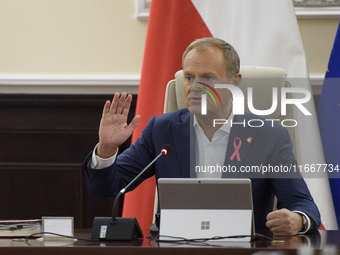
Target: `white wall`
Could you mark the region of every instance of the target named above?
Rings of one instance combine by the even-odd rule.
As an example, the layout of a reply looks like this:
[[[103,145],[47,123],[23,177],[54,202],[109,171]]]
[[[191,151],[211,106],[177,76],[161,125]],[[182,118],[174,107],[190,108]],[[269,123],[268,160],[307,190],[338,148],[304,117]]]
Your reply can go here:
[[[147,26],[147,21],[140,21],[135,18],[135,0],[0,0],[0,79],[5,76],[0,85],[19,76],[19,81],[12,84],[23,83],[20,75],[58,75],[94,75],[93,84],[100,82],[102,77],[105,80],[115,79],[119,84],[132,78],[132,83],[137,83],[141,69]],[[338,24],[339,19],[298,19],[299,25],[306,53],[308,67],[311,75],[324,75]],[[6,86],[6,94],[13,88]]]
[[[147,25],[147,21],[140,21],[135,18],[134,0],[0,0],[0,74],[139,74],[142,60]]]

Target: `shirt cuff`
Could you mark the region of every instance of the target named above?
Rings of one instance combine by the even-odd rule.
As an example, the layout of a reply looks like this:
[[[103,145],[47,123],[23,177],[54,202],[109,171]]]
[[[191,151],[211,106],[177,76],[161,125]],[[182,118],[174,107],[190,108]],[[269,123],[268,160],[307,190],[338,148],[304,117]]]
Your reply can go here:
[[[117,149],[117,151],[112,157],[108,158],[105,159],[100,157],[96,155],[96,150],[98,146],[98,144],[97,144],[94,149],[92,154],[91,161],[91,168],[99,170],[110,166],[115,162],[118,151]]]
[[[298,213],[306,217],[307,221],[307,228],[303,231],[301,231],[296,234],[301,235],[302,235],[308,232],[311,228],[311,221],[308,215],[303,212],[299,211],[291,211],[297,213]]]

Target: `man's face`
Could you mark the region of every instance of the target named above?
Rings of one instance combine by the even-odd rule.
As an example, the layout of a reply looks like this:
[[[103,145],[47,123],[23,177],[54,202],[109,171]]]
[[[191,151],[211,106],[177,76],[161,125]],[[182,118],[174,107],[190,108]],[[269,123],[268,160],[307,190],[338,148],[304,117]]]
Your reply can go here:
[[[208,47],[207,49],[201,50],[192,49],[187,55],[183,62],[184,82],[184,89],[186,106],[189,111],[194,114],[201,114],[201,95],[206,93],[201,89],[209,89],[202,84],[208,84],[213,87],[218,79],[228,77],[225,67],[225,60],[224,53],[219,49],[215,47]],[[216,89],[221,98],[222,102],[230,101],[231,95],[230,91],[226,89]],[[211,98],[207,96],[207,113],[219,110],[221,106],[218,102],[217,107]]]

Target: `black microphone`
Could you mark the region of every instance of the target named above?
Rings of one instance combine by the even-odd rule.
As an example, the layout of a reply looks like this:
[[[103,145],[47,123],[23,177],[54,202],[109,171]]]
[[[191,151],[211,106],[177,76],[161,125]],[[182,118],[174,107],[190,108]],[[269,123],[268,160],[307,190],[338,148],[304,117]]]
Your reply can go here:
[[[124,218],[115,216],[116,207],[120,196],[125,193],[128,188],[149,168],[152,164],[162,156],[167,154],[171,152],[171,145],[165,144],[162,149],[158,156],[145,167],[134,179],[119,192],[114,201],[112,214],[112,218],[106,217],[95,217],[93,222],[91,239],[96,240],[100,239],[107,240],[131,240],[139,238],[143,238],[143,234],[136,218]]]
[[[126,190],[142,175],[154,162],[158,160],[161,156],[166,155],[171,152],[171,145],[167,144],[165,145],[164,145],[161,151],[158,156],[145,167],[132,181],[119,192],[115,199],[113,207],[111,223],[112,224],[116,223],[116,215],[115,217],[116,206],[120,196],[125,193]]]

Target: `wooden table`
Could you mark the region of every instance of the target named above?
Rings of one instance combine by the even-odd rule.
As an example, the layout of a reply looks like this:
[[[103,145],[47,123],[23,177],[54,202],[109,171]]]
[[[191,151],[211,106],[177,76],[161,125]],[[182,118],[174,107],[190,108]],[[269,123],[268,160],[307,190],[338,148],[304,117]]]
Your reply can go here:
[[[340,254],[340,231],[320,231],[314,234],[299,236],[295,236],[275,238],[286,241],[282,244],[274,245],[269,240],[261,239],[256,239],[250,242],[243,243],[229,242],[215,242],[214,245],[202,244],[191,245],[185,244],[170,244],[158,243],[154,240],[151,240],[146,238],[138,240],[124,242],[108,241],[88,241],[78,240],[77,242],[63,241],[46,241],[44,242],[38,241],[34,238],[29,240],[27,243],[21,242],[13,242],[11,238],[0,238],[0,255],[9,254],[13,255],[20,254],[30,255],[31,254],[66,255],[70,254],[75,255],[80,254],[84,255],[89,254],[109,254],[114,255],[118,254],[131,255],[163,255],[172,254],[170,255],[193,254],[197,255],[204,254],[212,254],[216,255],[223,254],[253,254],[260,251],[270,251],[283,250],[284,254],[297,254],[297,249],[301,248],[302,245],[315,250],[315,254],[320,254],[325,247],[333,246],[337,250],[337,254]],[[91,229],[75,229],[75,237],[89,239],[91,238]]]

